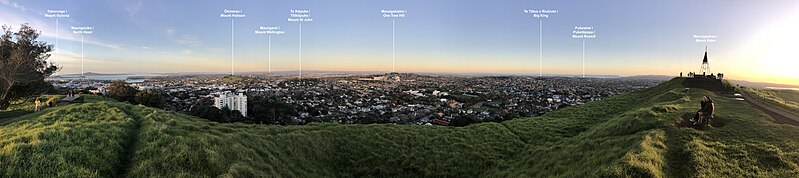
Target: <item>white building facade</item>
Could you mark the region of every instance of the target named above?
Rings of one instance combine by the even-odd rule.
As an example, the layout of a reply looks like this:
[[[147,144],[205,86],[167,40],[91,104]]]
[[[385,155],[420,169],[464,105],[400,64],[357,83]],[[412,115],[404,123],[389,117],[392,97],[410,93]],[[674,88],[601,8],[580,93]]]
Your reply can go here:
[[[247,97],[242,93],[238,93],[238,95],[236,95],[229,91],[226,91],[222,93],[219,93],[219,96],[214,97],[214,107],[221,109],[225,107],[229,108],[231,110],[236,110],[240,111],[242,115],[246,117],[247,115]]]

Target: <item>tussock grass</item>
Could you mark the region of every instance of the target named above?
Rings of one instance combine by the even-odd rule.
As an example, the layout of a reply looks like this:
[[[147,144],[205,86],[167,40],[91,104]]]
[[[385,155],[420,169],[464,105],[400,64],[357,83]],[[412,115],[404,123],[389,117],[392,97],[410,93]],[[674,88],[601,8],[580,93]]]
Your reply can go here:
[[[116,166],[121,157],[120,153],[125,149],[122,145],[133,120],[125,115],[121,110],[109,106],[105,103],[93,103],[61,108],[24,116],[21,120],[0,127],[0,164],[0,176],[5,177],[87,177],[110,176],[118,175]]]

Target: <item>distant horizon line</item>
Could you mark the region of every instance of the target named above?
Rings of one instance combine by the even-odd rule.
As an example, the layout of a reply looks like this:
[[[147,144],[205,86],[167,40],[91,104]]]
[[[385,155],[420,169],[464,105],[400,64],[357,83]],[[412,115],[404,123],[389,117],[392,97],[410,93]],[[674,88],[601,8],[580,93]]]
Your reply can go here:
[[[455,76],[459,75],[466,76],[524,76],[537,77],[539,74],[531,73],[503,73],[481,72],[414,72],[400,71],[396,72],[386,71],[356,71],[334,70],[303,70],[304,72],[317,73],[325,73],[356,74],[369,75],[394,73],[440,75],[448,75]],[[115,73],[89,72],[85,72],[86,74],[107,75],[131,75],[154,74],[158,75],[181,74],[201,74],[224,75],[231,75],[227,72],[137,72]],[[799,88],[799,85],[791,84],[744,80],[740,79],[730,79],[733,81],[742,85],[753,86],[763,88],[773,87],[784,88]],[[605,78],[646,77],[654,78],[663,77],[670,78],[679,77],[677,76],[653,74],[631,75],[588,75],[587,73],[586,78]],[[546,74],[545,72],[544,77],[581,77],[581,74]],[[48,78],[57,78],[55,77],[71,78],[80,76],[80,73],[69,73],[49,76]],[[269,71],[249,71],[247,72],[240,72],[236,74],[241,76],[245,75],[258,74],[258,75],[269,74]],[[298,73],[300,70],[283,70],[279,71],[273,71],[272,74],[287,75],[292,75],[292,73]]]
[[[512,72],[508,73],[498,72],[428,72],[406,71],[398,71],[394,72],[388,71],[363,71],[341,70],[302,70],[303,72],[332,73],[341,73],[364,74],[376,74],[399,73],[424,74],[435,74],[458,75],[493,75],[516,76],[538,76],[538,73],[524,73]],[[149,74],[225,74],[230,75],[230,72],[130,72],[114,73],[96,72],[88,71],[83,74],[114,75],[126,75]],[[623,77],[646,76],[663,76],[674,77],[676,76],[652,74],[632,75],[597,74],[587,74],[584,76],[603,77]],[[573,74],[551,73],[544,73],[543,76],[569,76],[579,77],[583,74]],[[235,75],[250,74],[268,74],[271,72],[265,71],[247,71],[245,72],[236,72]],[[299,70],[282,70],[278,71],[272,71],[271,74],[299,73]],[[51,77],[64,76],[77,76],[82,74],[80,73],[67,73],[65,74],[52,75]]]

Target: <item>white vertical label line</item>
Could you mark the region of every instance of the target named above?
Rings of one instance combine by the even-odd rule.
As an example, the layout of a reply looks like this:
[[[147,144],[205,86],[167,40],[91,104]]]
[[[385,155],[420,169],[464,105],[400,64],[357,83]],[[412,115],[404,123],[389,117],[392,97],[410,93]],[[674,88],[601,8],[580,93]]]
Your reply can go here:
[[[271,35],[269,35],[268,38],[268,71],[271,75],[272,72],[271,65]]]
[[[235,51],[234,42],[235,38],[234,37],[234,19],[231,18],[231,75],[234,75],[234,68],[235,64],[234,61],[234,55]]]
[[[582,43],[582,77],[585,78],[585,40],[583,40]]]
[[[302,26],[300,22],[299,27],[299,77],[301,80],[302,76]]]
[[[85,76],[84,67],[84,57],[85,59],[84,54],[84,37],[81,33],[81,76]]]
[[[395,52],[395,20],[392,20],[392,72],[396,72],[396,66],[395,68],[396,63]]]
[[[542,77],[543,74],[542,69],[543,71],[542,63],[543,57],[542,57],[543,52],[542,41],[542,29],[543,21],[540,20],[539,23],[539,77]]]
[[[59,35],[58,31],[59,27],[59,21],[57,17],[56,19],[56,43],[54,53],[58,53],[60,51],[57,51],[59,47]],[[58,57],[54,58],[54,62],[58,63],[58,58],[56,58]],[[56,75],[58,75],[58,69],[56,72]]]

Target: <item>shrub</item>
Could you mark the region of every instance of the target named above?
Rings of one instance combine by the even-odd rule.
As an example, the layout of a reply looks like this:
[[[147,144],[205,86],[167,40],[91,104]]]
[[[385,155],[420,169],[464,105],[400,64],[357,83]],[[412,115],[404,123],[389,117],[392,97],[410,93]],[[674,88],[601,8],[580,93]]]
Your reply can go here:
[[[133,103],[135,103],[134,99],[137,92],[135,88],[128,86],[125,82],[121,80],[116,80],[118,81],[114,81],[108,86],[107,91],[107,96],[118,101],[122,101],[123,102],[127,101]]]
[[[135,94],[135,103],[141,104],[146,106],[160,108],[165,104],[165,101],[163,97],[159,92],[151,90],[145,90]]]

